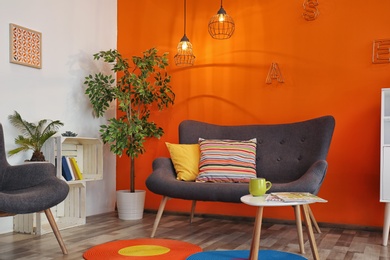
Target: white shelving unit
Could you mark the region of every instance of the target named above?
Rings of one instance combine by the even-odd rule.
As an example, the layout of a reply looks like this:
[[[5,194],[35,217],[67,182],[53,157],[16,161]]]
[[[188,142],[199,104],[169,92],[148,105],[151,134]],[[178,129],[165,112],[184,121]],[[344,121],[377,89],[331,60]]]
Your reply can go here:
[[[52,163],[56,166],[56,174],[58,178],[62,178],[62,156],[74,157],[76,160],[84,179],[82,180],[68,181],[70,189],[68,196],[64,201],[51,209],[56,220],[59,230],[86,224],[86,182],[99,180],[103,180],[103,145],[100,139],[94,138],[56,136],[49,139],[45,144],[42,150],[45,156],[46,160]],[[34,213],[32,214],[16,215],[14,218],[14,231],[24,233],[28,233],[41,235],[52,231],[44,213]]]
[[[76,160],[84,177],[84,181],[88,181],[101,180],[103,177],[103,145],[100,139],[95,138],[75,137],[69,137],[57,136],[49,139],[45,144],[43,150],[46,160],[56,165],[58,178],[62,178],[62,160],[57,160],[57,158],[61,159],[63,156],[74,157]]]
[[[390,202],[390,89],[382,89],[381,112],[381,164],[380,168],[381,170],[380,193],[380,202]]]
[[[386,246],[388,242],[388,238],[390,225],[390,88],[382,89],[381,98],[381,128],[380,143],[381,147],[380,154],[381,155],[380,162],[380,202],[386,203],[385,210],[384,218],[383,235],[383,245]]]

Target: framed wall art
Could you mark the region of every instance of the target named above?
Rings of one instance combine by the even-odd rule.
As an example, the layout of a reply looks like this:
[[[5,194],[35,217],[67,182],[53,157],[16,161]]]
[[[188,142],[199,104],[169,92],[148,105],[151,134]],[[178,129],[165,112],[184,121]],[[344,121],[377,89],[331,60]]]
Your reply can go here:
[[[10,62],[18,64],[32,67],[41,69],[42,65],[42,35],[41,33],[18,25],[10,23]]]

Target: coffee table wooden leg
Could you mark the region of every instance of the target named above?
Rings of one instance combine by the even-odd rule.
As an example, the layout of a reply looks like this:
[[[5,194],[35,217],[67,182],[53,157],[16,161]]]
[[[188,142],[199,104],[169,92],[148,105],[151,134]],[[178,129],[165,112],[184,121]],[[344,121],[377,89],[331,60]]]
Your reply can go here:
[[[295,214],[296,224],[298,235],[299,245],[301,254],[305,254],[303,238],[302,225],[300,209],[300,207],[301,206],[297,205],[292,207],[294,207]]]
[[[306,226],[308,231],[309,241],[311,246],[311,250],[313,255],[314,260],[320,260],[317,247],[313,231],[313,229],[311,221],[309,212],[309,208],[308,204],[303,204],[305,205],[302,205],[304,213],[304,217]]]
[[[258,260],[258,255],[260,239],[261,229],[262,221],[263,207],[259,206],[261,207],[258,207],[255,220],[255,224],[253,234],[249,260]]]

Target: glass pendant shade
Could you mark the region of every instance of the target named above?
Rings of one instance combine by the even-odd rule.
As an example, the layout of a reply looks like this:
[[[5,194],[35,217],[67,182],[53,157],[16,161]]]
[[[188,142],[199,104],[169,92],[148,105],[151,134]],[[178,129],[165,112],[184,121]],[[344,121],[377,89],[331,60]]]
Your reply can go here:
[[[209,22],[208,26],[208,30],[211,36],[215,39],[219,39],[221,40],[230,38],[233,34],[235,29],[235,25],[233,19],[226,12],[223,8],[222,5],[222,0],[221,3],[221,7],[217,13],[217,14],[213,16]]]
[[[174,57],[175,63],[178,66],[189,66],[194,64],[195,58],[193,51],[192,45],[186,35],[184,33],[184,35],[179,43],[177,47],[177,53]]]

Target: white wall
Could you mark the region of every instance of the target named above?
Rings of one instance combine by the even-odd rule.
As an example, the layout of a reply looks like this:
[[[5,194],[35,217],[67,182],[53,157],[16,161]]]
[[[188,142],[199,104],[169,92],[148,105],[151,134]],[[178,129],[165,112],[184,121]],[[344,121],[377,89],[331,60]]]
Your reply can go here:
[[[84,93],[85,89],[83,82],[85,76],[98,70],[102,64],[92,60],[92,54],[102,50],[116,48],[117,38],[117,0],[111,0],[14,0],[10,1],[0,0],[0,121],[3,125],[5,133],[5,147],[7,151],[15,147],[14,140],[17,134],[13,126],[9,124],[7,117],[15,110],[19,112],[26,121],[36,122],[43,118],[61,120],[65,125],[60,129],[59,134],[68,130],[78,133],[78,136],[99,137],[99,126],[106,119],[97,119],[92,116],[92,111],[87,98]],[[9,26],[10,22],[42,33],[42,70],[15,64],[9,62]],[[93,215],[114,210],[115,200],[115,173],[116,167],[115,158],[105,145],[104,152],[104,180],[87,184],[87,215]],[[2,218],[0,222],[0,233],[12,231],[12,218]],[[25,153],[8,158],[10,164],[18,164],[29,158],[31,154]],[[107,116],[114,116],[115,110],[113,106]]]

